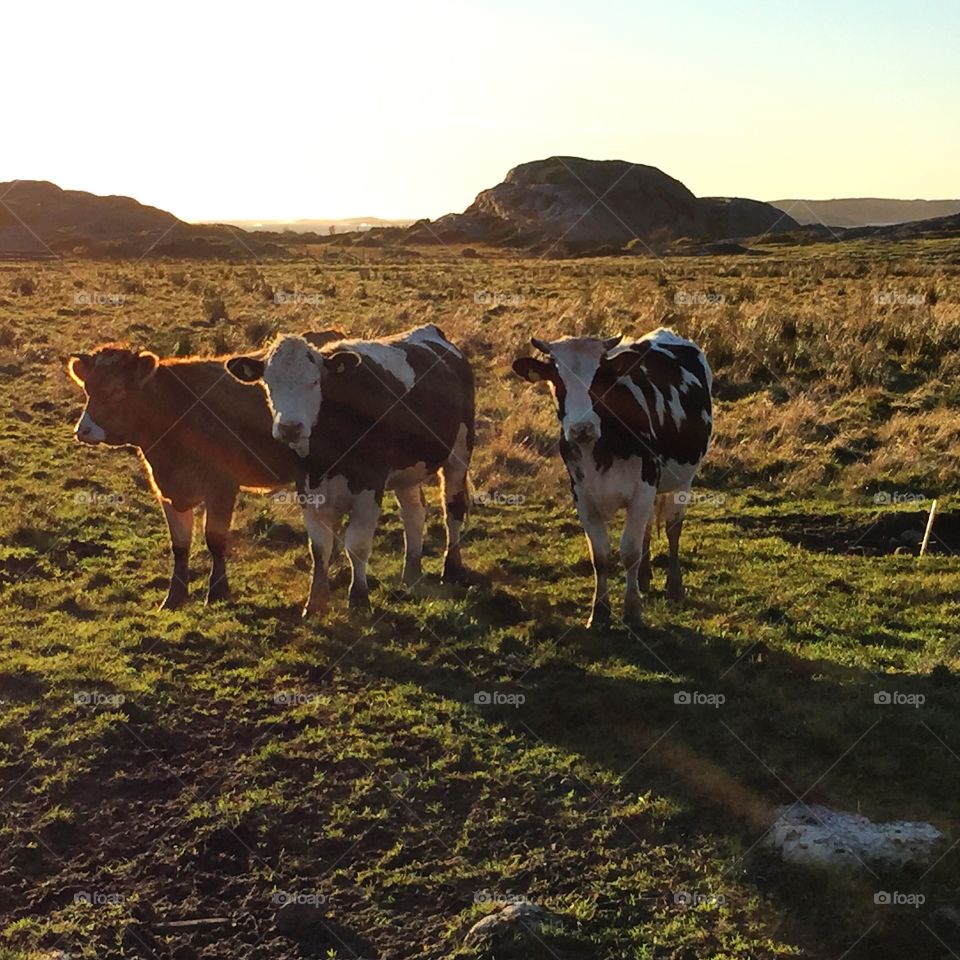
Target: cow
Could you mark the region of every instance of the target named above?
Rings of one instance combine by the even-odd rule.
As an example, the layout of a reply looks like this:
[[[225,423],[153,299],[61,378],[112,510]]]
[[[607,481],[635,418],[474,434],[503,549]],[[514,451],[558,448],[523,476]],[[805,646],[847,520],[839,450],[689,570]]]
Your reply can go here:
[[[425,503],[420,485],[437,473],[440,477],[447,538],[442,574],[445,581],[464,580],[459,537],[468,509],[467,474],[474,444],[475,422],[474,378],[469,362],[435,325],[427,325],[393,336],[370,340],[342,340],[317,349],[300,337],[278,336],[265,357],[236,357],[227,361],[227,368],[239,381],[264,383],[273,415],[273,435],[305,459],[306,473],[299,491],[313,559],[313,577],[303,616],[325,615],[329,599],[328,568],[335,528],[344,514],[350,514],[343,541],[352,572],[349,599],[351,610],[370,606],[366,570],[385,489],[394,491],[405,531],[402,582],[410,588],[420,580]]]
[[[595,574],[595,590],[588,627],[606,628],[611,617],[608,589],[610,558],[609,521],[619,508],[627,511],[619,552],[626,574],[623,621],[629,629],[643,628],[641,592],[649,590],[651,524],[664,522],[670,551],[666,587],[667,598],[679,603],[684,595],[678,547],[691,484],[707,451],[712,433],[712,374],[705,355],[696,344],[663,327],[638,340],[623,342],[622,336],[608,338],[568,337],[549,342],[532,337],[531,344],[548,358],[521,357],[514,362],[513,371],[528,382],[547,382],[554,396],[561,427],[559,450],[570,476],[575,506],[587,537]]]
[[[302,470],[297,457],[271,434],[271,415],[262,388],[241,384],[224,372],[225,358],[160,358],[152,352],[132,349],[124,343],[103,344],[91,352],[72,355],[67,364],[68,375],[86,392],[86,405],[73,433],[81,444],[136,447],[151,488],[161,505],[168,523],[174,567],[161,611],[178,609],[189,597],[189,559],[195,506],[205,504],[205,540],[213,561],[206,598],[208,604],[230,598],[225,561],[231,520],[239,489],[269,491],[290,485]],[[344,336],[339,331],[306,334],[319,344]]]

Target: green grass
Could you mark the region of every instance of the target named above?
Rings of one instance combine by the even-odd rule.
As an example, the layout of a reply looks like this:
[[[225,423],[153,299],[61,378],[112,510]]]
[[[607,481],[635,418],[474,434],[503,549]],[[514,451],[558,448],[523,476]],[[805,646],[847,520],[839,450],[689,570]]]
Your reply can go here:
[[[449,261],[382,265],[362,299],[350,264],[267,264],[259,272],[304,289],[337,287],[323,307],[258,306],[249,268],[226,265],[126,265],[0,266],[0,276],[35,275],[38,292],[2,304],[2,401],[12,412],[0,434],[0,792],[0,958],[38,956],[56,948],[87,956],[161,956],[183,944],[235,956],[468,957],[462,934],[500,898],[527,897],[565,917],[565,932],[545,944],[543,956],[617,958],[941,956],[960,949],[960,935],[936,910],[955,903],[960,871],[952,850],[927,873],[843,875],[785,866],[762,841],[774,807],[801,797],[881,819],[926,819],[958,838],[960,569],[952,555],[826,553],[809,528],[874,523],[899,510],[922,526],[924,505],[877,507],[873,489],[940,494],[948,511],[955,484],[942,484],[956,451],[931,445],[924,487],[909,456],[840,463],[824,438],[788,447],[774,434],[733,457],[767,403],[765,389],[718,405],[718,447],[683,535],[688,603],[677,609],[662,598],[664,567],[658,563],[643,636],[583,629],[592,584],[583,538],[551,449],[547,399],[506,378],[506,359],[539,324],[535,308],[577,301],[584,284],[610,283],[599,308],[575,321],[600,327],[653,325],[664,317],[626,318],[657,271],[712,276],[770,266],[767,261],[540,263]],[[438,584],[442,528],[432,509],[425,580],[412,597],[397,593],[402,532],[391,502],[375,544],[373,613],[349,617],[342,573],[328,622],[303,625],[297,617],[310,574],[294,508],[245,495],[234,523],[233,606],[204,609],[200,598],[207,557],[195,543],[196,598],[179,613],[156,613],[169,570],[164,523],[130,454],[76,446],[70,432],[82,404],[61,368],[70,349],[121,336],[163,351],[246,345],[245,327],[258,316],[285,329],[341,325],[351,332],[434,320],[473,348],[479,372],[481,440],[474,480],[478,490],[520,493],[524,502],[477,504],[466,534],[464,556],[481,581],[467,589]],[[786,380],[798,404],[835,389],[835,427],[876,435],[891,403],[920,402],[953,361],[948,357],[907,395],[874,385],[876,405],[865,410],[841,387],[843,357],[828,357],[836,381]],[[322,898],[335,924],[326,938],[298,945],[271,927],[278,891]],[[787,276],[752,280],[792,284],[787,309],[802,314],[804,285],[815,273],[848,271],[847,261],[810,261],[805,247],[785,260]],[[490,315],[469,294],[476,287],[538,289],[519,311]],[[133,292],[124,307],[75,311],[70,289],[112,290],[122,274]],[[920,910],[874,906],[873,894],[885,888],[925,894]],[[225,290],[229,320],[208,324],[200,303],[209,285]],[[166,920],[231,917],[233,921],[189,934],[161,926]],[[718,708],[676,704],[674,693],[693,690],[726,698]],[[921,708],[876,705],[881,690],[924,695]],[[734,386],[748,383],[748,365],[737,359],[716,365]],[[477,706],[480,690],[523,698],[517,705]],[[944,337],[954,336],[952,294],[938,304]],[[786,414],[761,424],[785,437],[798,431]],[[957,281],[940,258],[932,269],[949,292]],[[900,259],[927,283],[927,260]],[[689,323],[729,337],[700,312]],[[816,484],[804,473],[805,457],[817,458]],[[948,403],[933,412],[944,425],[954,416]]]

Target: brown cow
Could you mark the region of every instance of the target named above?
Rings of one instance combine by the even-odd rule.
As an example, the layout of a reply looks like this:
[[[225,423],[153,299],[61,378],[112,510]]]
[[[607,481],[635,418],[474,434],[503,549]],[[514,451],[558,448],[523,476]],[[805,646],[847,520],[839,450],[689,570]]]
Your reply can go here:
[[[169,529],[174,563],[168,593],[160,609],[177,609],[189,597],[188,561],[193,529],[193,509],[205,504],[205,540],[213,560],[206,603],[229,598],[226,564],[228,533],[239,489],[263,491],[284,487],[301,473],[297,456],[271,436],[272,416],[261,386],[240,384],[224,370],[225,358],[158,358],[155,353],[133,350],[123,344],[105,344],[90,353],[71,356],[67,372],[86,391],[86,407],[74,431],[78,442],[136,447],[151,486],[164,511]],[[341,332],[304,335],[317,345],[343,338]]]

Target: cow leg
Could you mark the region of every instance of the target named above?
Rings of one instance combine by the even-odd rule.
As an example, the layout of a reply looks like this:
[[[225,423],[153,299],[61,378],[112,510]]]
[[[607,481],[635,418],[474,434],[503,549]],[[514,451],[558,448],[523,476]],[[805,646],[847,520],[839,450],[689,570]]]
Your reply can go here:
[[[652,530],[655,519],[655,511],[651,511],[651,515],[646,527],[643,539],[642,554],[638,570],[638,587],[641,592],[645,593],[649,592],[652,575],[651,550],[650,551]]]
[[[460,534],[468,512],[467,489],[467,474],[471,450],[467,446],[467,434],[465,425],[461,425],[460,430],[449,459],[440,469],[441,489],[447,538],[442,577],[445,582],[462,582],[465,578],[465,570],[462,563],[460,545]]]
[[[189,558],[193,528],[193,510],[177,511],[169,501],[161,501],[168,526],[174,563],[173,570],[166,597],[160,606],[160,610],[176,610],[187,600],[189,593]]]
[[[212,565],[206,600],[207,605],[229,599],[230,593],[226,570],[226,557],[228,548],[230,527],[238,490],[231,488],[216,492],[207,497],[206,502],[204,531],[206,544],[212,559]]]
[[[340,515],[330,507],[304,503],[303,508],[304,521],[308,535],[313,564],[312,578],[309,596],[302,612],[304,620],[314,614],[325,616],[328,609],[330,592],[329,581],[329,567],[336,531],[340,521]]]
[[[649,553],[649,532],[656,492],[655,487],[643,485],[628,507],[625,524],[620,544],[621,560],[625,569],[626,583],[624,598],[624,624],[629,628],[640,629],[644,626],[642,614],[642,604],[639,583],[639,570],[645,554]]]
[[[611,617],[608,586],[608,578],[610,562],[610,540],[607,519],[599,514],[578,504],[578,509],[588,542],[595,575],[595,587],[591,615],[587,623],[587,628],[602,629],[609,625]]]
[[[354,497],[349,521],[345,532],[344,545],[351,567],[351,583],[349,593],[349,604],[352,609],[369,608],[369,600],[366,568],[372,548],[372,543],[379,516],[381,503],[381,494],[373,490],[368,490]]]
[[[666,586],[666,594],[668,599],[676,603],[682,602],[684,595],[682,572],[679,560],[679,545],[685,512],[685,503],[675,502],[686,498],[674,497],[668,500],[668,505],[665,511],[665,526],[669,549],[669,556]]]
[[[426,515],[426,504],[422,489],[419,483],[396,490],[395,495],[399,506],[404,528],[404,561],[402,577],[402,584],[413,587],[422,577],[422,570],[421,566],[424,526]]]

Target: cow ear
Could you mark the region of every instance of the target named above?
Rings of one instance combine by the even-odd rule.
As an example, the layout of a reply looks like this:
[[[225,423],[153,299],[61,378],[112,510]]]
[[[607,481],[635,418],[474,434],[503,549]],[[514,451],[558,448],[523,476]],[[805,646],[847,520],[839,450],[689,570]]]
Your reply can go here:
[[[361,355],[353,351],[339,351],[324,357],[324,365],[331,372],[335,374],[341,374],[358,366],[361,361]]]
[[[530,357],[521,357],[514,361],[511,369],[521,378],[533,383],[554,379],[555,368],[553,364]]]
[[[137,386],[141,386],[154,375],[159,363],[159,357],[154,353],[147,351],[142,351],[135,357],[134,364],[134,379]]]
[[[333,329],[319,332],[313,331],[305,332],[300,336],[312,346],[318,349],[323,346],[329,343],[345,339],[345,333]]]
[[[72,380],[80,386],[83,387],[89,374],[92,358],[87,354],[78,354],[70,357],[67,364],[67,371]]]
[[[258,357],[244,356],[230,357],[225,363],[226,368],[233,377],[241,382],[252,383],[261,380],[265,367],[265,361]]]

